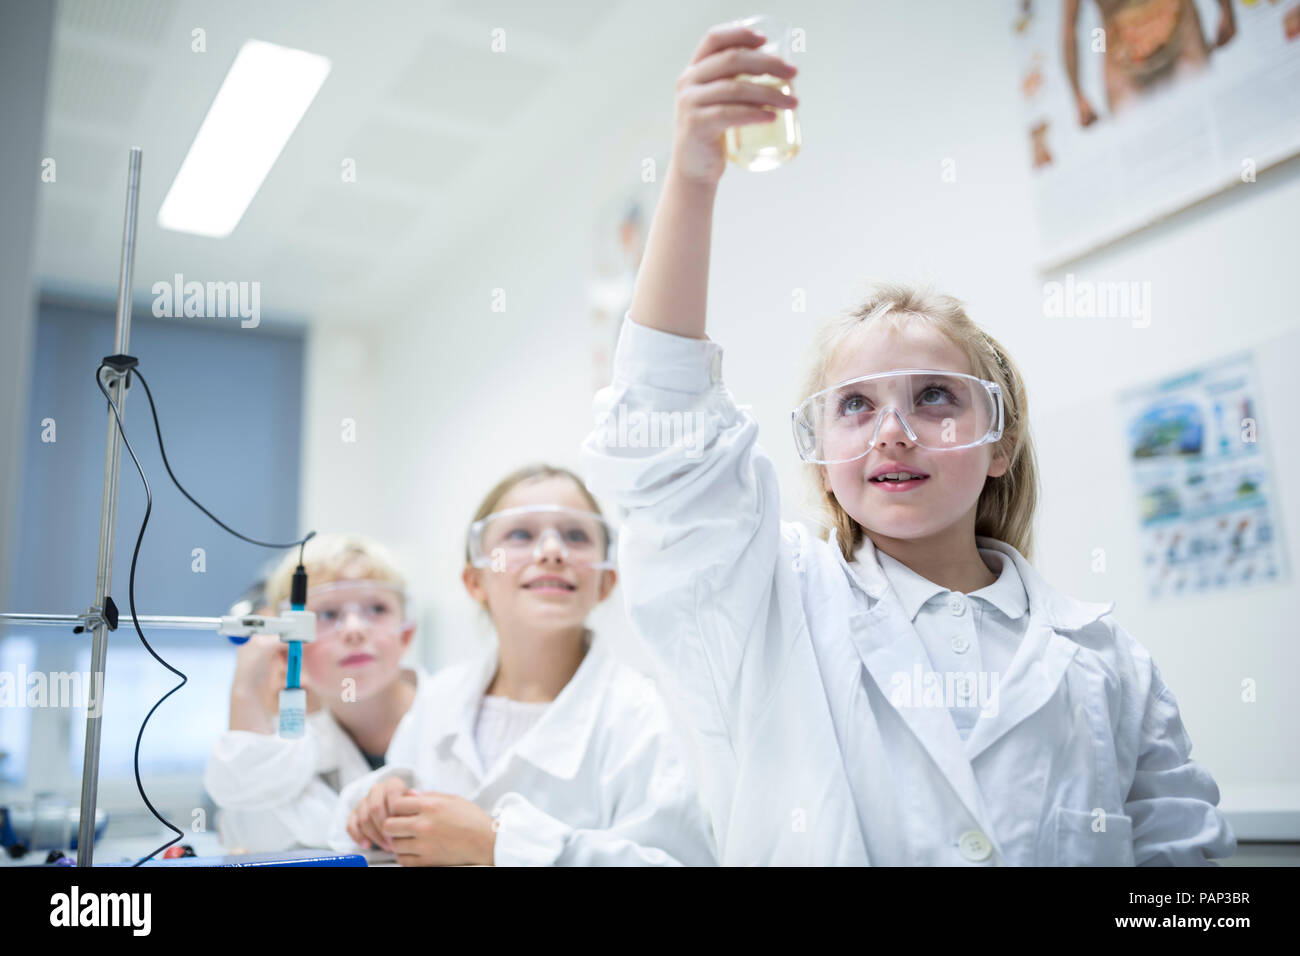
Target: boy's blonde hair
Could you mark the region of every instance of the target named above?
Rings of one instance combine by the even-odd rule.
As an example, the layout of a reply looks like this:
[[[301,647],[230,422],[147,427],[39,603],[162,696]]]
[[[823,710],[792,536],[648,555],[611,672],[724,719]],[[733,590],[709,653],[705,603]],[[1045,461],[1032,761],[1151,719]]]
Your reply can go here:
[[[966,315],[962,302],[952,297],[901,283],[884,283],[875,285],[866,299],[852,310],[825,323],[816,340],[812,365],[804,382],[801,400],[833,384],[824,379],[840,345],[849,335],[878,321],[897,329],[907,322],[923,322],[945,335],[969,357],[972,375],[1000,385],[1004,409],[1004,432],[997,446],[1009,465],[1003,476],[987,478],[978,500],[975,534],[1005,541],[1028,559],[1032,552],[1032,524],[1038,496],[1037,465],[1028,422],[1027,396],[1022,376],[1005,350]],[[863,528],[843,509],[832,490],[822,484],[823,465],[807,464],[820,507],[834,528],[844,556],[851,561],[864,538]]]
[[[303,554],[303,563],[308,575],[308,587],[344,580],[370,580],[388,582],[405,593],[406,581],[390,552],[376,541],[360,535],[350,534],[320,534],[307,541]],[[299,562],[298,550],[294,549],[284,557],[267,580],[265,601],[273,614],[277,613],[281,602],[289,599],[293,573]]]

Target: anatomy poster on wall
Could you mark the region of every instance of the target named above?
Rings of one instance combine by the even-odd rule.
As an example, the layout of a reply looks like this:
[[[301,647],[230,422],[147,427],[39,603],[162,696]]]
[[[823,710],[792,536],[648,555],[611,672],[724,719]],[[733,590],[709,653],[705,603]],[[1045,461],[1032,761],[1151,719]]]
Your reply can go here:
[[[1127,430],[1127,446],[1138,490],[1143,560],[1149,592],[1153,599],[1203,593],[1244,586],[1282,582],[1286,576],[1285,557],[1275,507],[1275,485],[1269,462],[1267,421],[1262,418],[1254,363],[1248,352],[1189,372],[1155,385],[1128,392],[1120,396]]]
[[[1025,115],[1025,148],[1031,159],[1032,185],[1044,267],[1056,266],[1231,185],[1252,183],[1260,172],[1300,149],[1300,0],[1012,0],[1015,62]]]

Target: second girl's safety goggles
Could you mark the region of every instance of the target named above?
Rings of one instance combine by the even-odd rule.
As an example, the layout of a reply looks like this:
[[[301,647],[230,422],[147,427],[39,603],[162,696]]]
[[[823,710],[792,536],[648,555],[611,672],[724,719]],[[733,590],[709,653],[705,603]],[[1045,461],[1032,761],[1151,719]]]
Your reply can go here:
[[[332,634],[342,628],[350,616],[354,616],[368,627],[398,629],[408,621],[406,593],[390,582],[367,580],[342,580],[311,587],[307,593],[306,609],[316,615],[318,635]],[[280,614],[291,608],[288,600],[280,603]]]
[[[1000,440],[1003,428],[1003,407],[1000,387],[995,383],[960,373],[928,370],[906,369],[873,374],[845,381],[810,396],[791,413],[794,438],[799,455],[805,461],[823,464],[848,462],[864,457],[876,444],[882,426],[892,416],[913,444],[929,450],[957,450]]]
[[[567,562],[577,566],[605,569],[614,569],[616,549],[614,529],[606,520],[594,512],[553,505],[531,505],[494,512],[470,526],[469,545],[471,563],[478,567],[488,567],[498,571],[521,567],[541,559],[550,548],[557,548]]]

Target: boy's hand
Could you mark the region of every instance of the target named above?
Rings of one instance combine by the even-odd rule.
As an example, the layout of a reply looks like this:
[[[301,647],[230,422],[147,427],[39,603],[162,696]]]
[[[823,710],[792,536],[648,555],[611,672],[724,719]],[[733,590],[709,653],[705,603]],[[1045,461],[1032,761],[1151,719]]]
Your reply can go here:
[[[276,635],[256,634],[237,649],[235,673],[232,680],[230,729],[267,733],[272,716],[278,708],[278,689],[284,686],[287,667],[287,645]]]
[[[730,127],[774,121],[777,109],[794,109],[798,102],[796,97],[782,93],[777,88],[736,79],[737,74],[756,76],[765,74],[789,80],[798,70],[784,59],[758,51],[766,38],[749,28],[733,24],[723,24],[710,29],[703,38],[691,62],[677,80],[676,125],[670,171],[690,182],[706,185],[716,184],[726,167],[724,132]]]
[[[458,796],[433,792],[418,793],[412,792],[391,800],[392,813],[383,824],[383,832],[402,866],[493,865],[496,831],[492,817],[480,807],[468,800]]]
[[[346,828],[349,835],[362,849],[381,848],[392,853],[392,849],[383,831],[384,823],[393,812],[393,801],[407,793],[415,793],[398,777],[388,777],[374,785],[352,810]]]

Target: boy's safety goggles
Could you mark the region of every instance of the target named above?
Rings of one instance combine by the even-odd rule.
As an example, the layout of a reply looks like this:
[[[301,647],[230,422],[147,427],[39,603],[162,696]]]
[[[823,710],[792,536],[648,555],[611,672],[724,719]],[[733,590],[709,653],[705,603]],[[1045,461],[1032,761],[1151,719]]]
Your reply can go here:
[[[342,629],[350,616],[354,616],[367,627],[397,629],[408,621],[406,594],[402,589],[388,582],[364,580],[344,580],[308,588],[306,609],[316,615],[318,635],[328,635]],[[280,614],[290,609],[290,602],[286,600],[280,603]]]
[[[1003,428],[1003,407],[1000,387],[995,383],[960,373],[905,368],[847,380],[810,396],[792,412],[793,433],[798,454],[805,461],[823,464],[849,462],[865,456],[876,444],[883,426],[892,417],[914,445],[931,450],[957,450],[1000,440]]]
[[[578,566],[605,569],[615,568],[616,546],[614,528],[603,518],[594,512],[553,505],[531,505],[495,512],[471,524],[469,538],[470,561],[473,565],[500,571],[522,567],[540,560],[556,549],[568,563]]]

